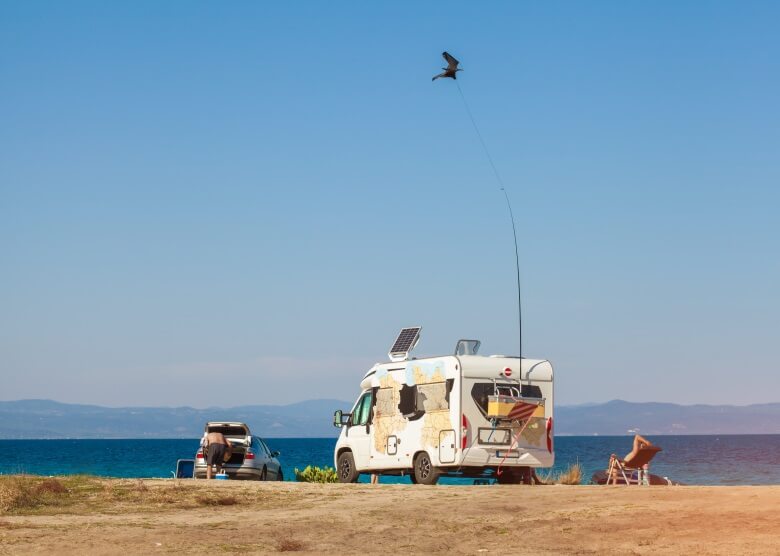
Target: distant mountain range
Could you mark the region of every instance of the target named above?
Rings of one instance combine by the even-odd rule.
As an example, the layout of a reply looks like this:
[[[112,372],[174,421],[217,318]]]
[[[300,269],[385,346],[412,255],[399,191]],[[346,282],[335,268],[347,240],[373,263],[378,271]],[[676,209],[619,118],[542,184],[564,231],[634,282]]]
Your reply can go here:
[[[759,404],[744,406],[720,405],[680,405],[668,403],[637,403],[614,400],[603,404],[572,406],[556,406],[555,411],[555,431],[557,435],[618,435],[631,434],[635,431],[645,435],[735,434],[780,434],[780,403]]]
[[[255,434],[266,437],[334,437],[339,431],[331,425],[334,409],[349,409],[350,402],[322,399],[286,405],[263,405],[198,409],[187,407],[141,407],[111,408],[92,405],[66,404],[48,400],[27,400],[0,402],[0,439],[101,438],[195,438],[201,436],[205,422],[213,420],[229,420],[247,422]],[[666,403],[637,403],[616,400],[605,403],[555,407],[555,435],[623,435],[638,432],[645,435],[726,434],[780,434],[780,403],[762,404],[745,406],[681,405]]]
[[[197,409],[189,407],[135,407],[113,408],[91,405],[68,404],[47,400],[27,400],[0,402],[0,439],[23,438],[49,439],[54,438],[197,438],[202,436],[205,422],[220,420],[246,422],[255,434],[266,437],[325,437],[337,435],[338,431],[332,424],[335,409],[349,410],[351,404],[343,401],[320,399],[285,405],[263,405]]]

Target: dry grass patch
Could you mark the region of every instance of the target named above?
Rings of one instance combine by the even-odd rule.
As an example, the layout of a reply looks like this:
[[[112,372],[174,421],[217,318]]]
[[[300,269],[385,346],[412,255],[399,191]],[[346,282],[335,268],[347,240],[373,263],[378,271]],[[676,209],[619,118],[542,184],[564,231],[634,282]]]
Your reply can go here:
[[[15,513],[21,511],[34,509],[46,505],[61,505],[69,500],[69,491],[58,479],[40,479],[22,476],[0,477],[0,512],[7,513]]]
[[[280,552],[295,552],[304,550],[306,545],[302,542],[294,539],[289,538],[285,538],[279,540],[277,544],[277,550]]]
[[[196,498],[197,503],[203,506],[230,506],[239,504],[239,500],[233,496],[222,496],[214,497],[200,496]]]
[[[548,484],[576,485],[580,485],[582,480],[582,467],[578,462],[570,465],[564,470],[556,473],[551,472],[542,478],[543,483]]]
[[[40,494],[63,494],[68,492],[68,489],[58,480],[53,478],[49,478],[42,481],[42,482],[36,485],[35,490]]]
[[[113,479],[90,476],[68,476],[49,478],[17,475],[13,476],[0,476],[0,514],[27,514],[116,515],[130,511],[137,513],[195,510],[202,507],[233,506],[239,505],[265,511],[286,507],[299,507],[312,499],[302,499],[297,492],[282,488],[276,484],[216,484],[221,482],[132,479]]]

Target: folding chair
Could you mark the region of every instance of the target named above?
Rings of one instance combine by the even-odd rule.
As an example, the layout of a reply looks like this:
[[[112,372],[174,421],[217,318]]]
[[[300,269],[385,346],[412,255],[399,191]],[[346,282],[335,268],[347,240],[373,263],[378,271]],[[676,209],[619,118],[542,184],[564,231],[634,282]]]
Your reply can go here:
[[[609,465],[606,484],[618,484],[618,477],[622,476],[623,484],[649,485],[649,463],[655,456],[659,452],[663,450],[659,447],[654,445],[648,445],[640,448],[626,459],[621,459],[615,454],[611,454]]]

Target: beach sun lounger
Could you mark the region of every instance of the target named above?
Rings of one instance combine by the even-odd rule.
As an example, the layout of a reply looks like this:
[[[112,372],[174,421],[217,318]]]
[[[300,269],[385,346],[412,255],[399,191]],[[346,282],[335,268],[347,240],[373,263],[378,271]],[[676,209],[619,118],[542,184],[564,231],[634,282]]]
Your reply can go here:
[[[607,472],[607,480],[606,484],[617,484],[621,478],[620,484],[630,485],[634,484],[639,485],[649,485],[649,463],[655,456],[659,452],[663,450],[659,447],[654,445],[647,445],[640,448],[631,454],[625,459],[620,459],[617,455],[612,454]]]

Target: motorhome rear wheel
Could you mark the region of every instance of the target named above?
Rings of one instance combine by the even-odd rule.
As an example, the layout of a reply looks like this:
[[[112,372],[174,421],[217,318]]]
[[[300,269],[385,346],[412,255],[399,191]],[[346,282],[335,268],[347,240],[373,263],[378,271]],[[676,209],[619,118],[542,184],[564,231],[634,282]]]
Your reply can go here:
[[[435,485],[438,481],[439,475],[439,471],[434,467],[430,457],[426,451],[416,455],[414,467],[414,475],[417,484],[430,485]]]

